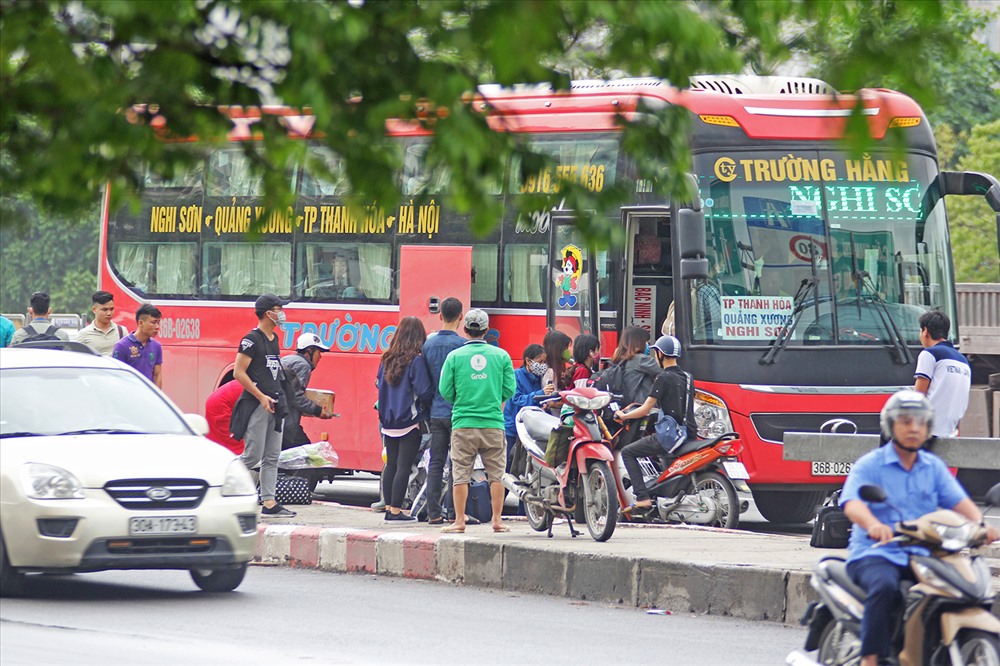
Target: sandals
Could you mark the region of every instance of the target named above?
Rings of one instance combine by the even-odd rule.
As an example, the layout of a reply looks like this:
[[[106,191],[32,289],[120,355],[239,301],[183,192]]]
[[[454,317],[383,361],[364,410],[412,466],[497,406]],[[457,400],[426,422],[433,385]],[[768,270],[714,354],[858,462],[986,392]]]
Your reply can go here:
[[[465,525],[462,526],[454,524],[450,524],[441,528],[441,532],[447,534],[461,534],[465,532]]]
[[[493,532],[498,533],[506,533],[511,531],[509,527],[505,525],[493,525]]]
[[[631,515],[634,513],[643,513],[650,510],[654,508],[654,505],[639,505],[635,503],[629,505],[629,506],[622,510],[622,513],[626,515]]]
[[[436,518],[430,519],[427,521],[429,525],[441,525],[445,522],[443,517],[438,517]]]

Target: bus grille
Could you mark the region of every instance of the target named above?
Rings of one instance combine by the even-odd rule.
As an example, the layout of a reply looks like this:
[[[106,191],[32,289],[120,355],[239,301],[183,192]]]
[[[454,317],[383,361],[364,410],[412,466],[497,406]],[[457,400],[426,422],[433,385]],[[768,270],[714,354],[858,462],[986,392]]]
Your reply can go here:
[[[104,490],[123,507],[130,510],[170,510],[195,508],[201,503],[209,485],[204,481],[199,479],[125,479],[111,481],[105,484]]]
[[[784,432],[809,432],[814,433],[825,432],[830,433],[834,432],[831,422],[840,419],[849,421],[857,426],[856,434],[876,434],[880,432],[878,413],[852,413],[842,414],[820,413],[760,413],[751,415],[751,420],[759,437],[763,440],[776,443],[783,443]],[[835,431],[841,434],[855,434],[854,429],[847,424],[843,424]]]

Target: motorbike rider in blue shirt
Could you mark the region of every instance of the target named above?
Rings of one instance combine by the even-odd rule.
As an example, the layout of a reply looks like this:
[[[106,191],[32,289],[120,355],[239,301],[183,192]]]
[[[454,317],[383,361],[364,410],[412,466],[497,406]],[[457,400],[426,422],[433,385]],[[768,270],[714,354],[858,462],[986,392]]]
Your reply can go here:
[[[854,524],[850,538],[847,570],[853,581],[867,592],[861,627],[861,666],[876,666],[890,655],[893,628],[902,608],[903,599],[899,587],[900,578],[906,575],[909,553],[929,554],[920,546],[905,546],[893,541],[892,523],[914,519],[938,509],[951,509],[976,523],[982,522],[982,514],[950,472],[942,460],[923,448],[930,435],[933,421],[933,410],[926,396],[913,390],[902,390],[891,396],[882,409],[880,420],[883,436],[889,440],[888,444],[864,455],[856,462],[846,481],[840,500],[846,515]],[[886,492],[888,501],[869,505],[859,497],[862,485],[877,485]],[[989,526],[987,542],[998,540],[998,530]]]

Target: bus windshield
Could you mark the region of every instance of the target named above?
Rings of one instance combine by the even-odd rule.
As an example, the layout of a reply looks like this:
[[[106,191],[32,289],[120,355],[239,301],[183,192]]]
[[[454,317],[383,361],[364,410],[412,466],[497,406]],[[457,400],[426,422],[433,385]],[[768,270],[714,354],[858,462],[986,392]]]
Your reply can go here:
[[[695,156],[708,233],[709,279],[691,282],[692,341],[696,344],[762,346],[787,336],[786,345],[919,345],[919,316],[929,309],[940,309],[954,319],[953,286],[944,206],[940,200],[924,204],[925,193],[938,174],[934,160],[922,155],[867,154],[858,160],[836,151],[819,150],[794,152],[708,153]]]

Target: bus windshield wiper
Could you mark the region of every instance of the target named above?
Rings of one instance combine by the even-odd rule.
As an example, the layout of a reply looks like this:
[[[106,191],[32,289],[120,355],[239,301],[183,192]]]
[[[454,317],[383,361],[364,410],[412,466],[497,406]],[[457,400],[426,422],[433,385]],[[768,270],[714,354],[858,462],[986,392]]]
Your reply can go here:
[[[902,365],[908,365],[912,363],[912,356],[887,307],[886,303],[877,290],[867,271],[860,270],[855,272],[854,278],[859,285],[857,293],[859,307],[863,299],[873,305],[876,312],[891,341],[896,363]],[[868,293],[863,295],[860,286],[867,287]]]
[[[807,278],[803,279],[793,299],[793,311],[778,335],[771,341],[769,349],[760,360],[759,364],[773,364],[777,356],[787,345],[804,311],[808,308],[807,300],[809,296],[813,294],[813,301],[817,301],[817,287],[820,278],[815,274]]]

